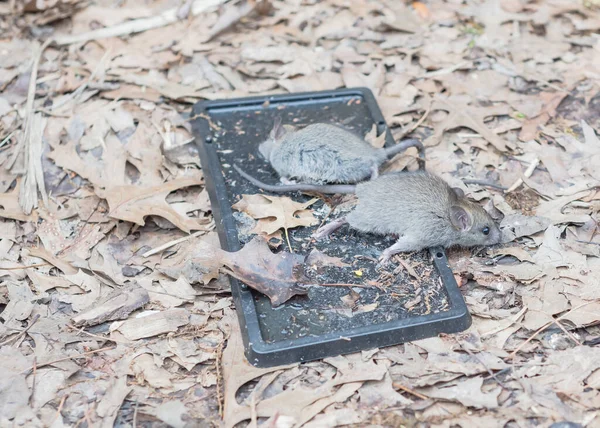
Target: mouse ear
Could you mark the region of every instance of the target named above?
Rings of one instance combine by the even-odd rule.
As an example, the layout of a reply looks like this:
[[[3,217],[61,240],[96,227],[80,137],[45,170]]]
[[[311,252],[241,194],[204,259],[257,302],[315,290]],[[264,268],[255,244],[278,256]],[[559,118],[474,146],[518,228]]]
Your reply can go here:
[[[452,189],[458,198],[464,198],[465,196],[465,195],[464,191],[460,188],[456,187],[453,187]]]
[[[276,140],[281,139],[285,133],[285,130],[282,124],[282,120],[280,116],[276,116],[274,120],[274,125],[270,133],[270,138]]]
[[[463,208],[459,206],[452,206],[450,210],[450,217],[452,225],[458,229],[462,231],[468,231],[472,226],[473,220],[471,215]]]

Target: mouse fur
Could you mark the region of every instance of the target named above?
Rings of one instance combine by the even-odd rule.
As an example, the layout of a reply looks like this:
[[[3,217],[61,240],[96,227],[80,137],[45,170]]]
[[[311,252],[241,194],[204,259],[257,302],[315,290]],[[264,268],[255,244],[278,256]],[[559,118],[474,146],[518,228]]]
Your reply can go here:
[[[399,235],[397,242],[382,253],[381,261],[386,262],[394,254],[402,252],[410,252],[438,246],[446,248],[457,246],[465,247],[494,245],[500,243],[501,235],[499,227],[486,211],[478,204],[467,199],[461,189],[453,188],[440,177],[425,171],[389,173],[355,185],[320,185],[302,184],[271,186],[265,184],[245,173],[236,165],[236,170],[258,187],[275,192],[298,191],[316,191],[324,193],[355,193],[359,199],[356,207],[345,217],[334,220],[318,229],[313,236],[317,239],[325,237],[345,224],[358,231],[382,235]]]
[[[338,125],[319,123],[309,125],[299,130],[287,125],[282,125],[281,118],[277,117],[268,139],[259,145],[259,151],[270,163],[277,172],[284,182],[295,180],[305,183],[319,184],[330,183],[356,183],[368,178],[374,178],[378,176],[379,167],[391,156],[413,146],[418,147],[422,153],[423,147],[421,143],[416,140],[407,140],[389,148],[376,148],[354,133]]]

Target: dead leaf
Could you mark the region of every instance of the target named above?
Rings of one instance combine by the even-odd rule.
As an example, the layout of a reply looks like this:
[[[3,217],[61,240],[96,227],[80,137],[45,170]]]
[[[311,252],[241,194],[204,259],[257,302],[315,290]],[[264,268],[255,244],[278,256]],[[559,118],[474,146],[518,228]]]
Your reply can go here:
[[[17,180],[17,185],[12,191],[0,194],[0,217],[22,221],[37,221],[38,215],[35,211],[28,215],[23,212],[19,203],[20,185],[21,187],[20,180]]]
[[[484,123],[485,116],[508,114],[505,112],[491,110],[487,112],[480,109],[476,110],[466,105],[453,104],[448,101],[438,100],[431,105],[431,111],[442,110],[449,112],[448,116],[444,122],[436,127],[435,133],[423,142],[425,146],[434,146],[438,144],[445,131],[461,127],[465,127],[476,131],[500,152],[505,152],[514,148],[512,144],[505,141],[497,135],[492,132]]]
[[[317,249],[313,249],[310,253],[306,258],[305,263],[312,266],[313,265],[319,267],[331,266],[342,267],[346,267],[351,266],[347,263],[343,262],[341,258],[328,256]]]
[[[265,1],[246,0],[242,5],[234,6],[232,4],[228,4],[224,13],[220,16],[218,21],[213,26],[204,41],[208,43],[211,39],[254,11],[259,6],[264,7],[263,3],[269,3]]]
[[[113,323],[111,327],[111,331],[119,330],[128,340],[137,340],[141,338],[151,337],[162,334],[176,331],[180,327],[189,323],[189,314],[188,310],[175,308],[166,311],[151,313],[142,313],[135,318],[120,322]]]
[[[269,297],[273,306],[279,306],[295,295],[302,295],[308,292],[302,285],[307,285],[309,281],[303,273],[303,265],[304,259],[302,255],[283,252],[273,254],[264,239],[256,237],[239,251],[234,253],[222,252],[221,256],[224,264],[231,270],[230,274],[246,284]]]
[[[154,388],[167,388],[172,387],[171,376],[167,370],[161,367],[157,367],[151,354],[144,353],[134,359],[131,366],[132,371],[136,378],[137,379],[145,380],[150,385]]]
[[[543,103],[543,110],[541,114],[533,118],[526,121],[525,122],[519,135],[519,139],[522,141],[528,141],[535,138],[538,134],[540,126],[545,124],[556,115],[556,109],[561,102],[568,94],[564,92],[545,92],[541,94],[541,99]]]
[[[369,142],[373,147],[381,148],[385,145],[386,141],[387,132],[383,132],[377,137],[377,125],[374,123],[371,129],[364,137],[365,141]]]
[[[246,213],[255,219],[259,220],[252,233],[270,235],[280,229],[284,229],[287,233],[288,229],[300,226],[311,226],[317,224],[318,220],[314,216],[307,208],[317,202],[319,198],[314,198],[305,203],[298,203],[285,196],[280,197],[274,196],[256,194],[254,195],[243,195],[241,200],[231,207],[237,210]]]
[[[111,384],[106,390],[105,394],[100,401],[96,409],[96,413],[101,419],[100,427],[112,427],[116,419],[118,411],[121,407],[124,400],[131,391],[132,388],[127,386],[127,377],[125,376],[124,376],[111,380]]]
[[[183,428],[187,425],[186,420],[188,417],[188,411],[185,405],[178,400],[165,401],[154,410],[154,415],[167,424],[175,428]]]
[[[116,290],[112,293],[102,302],[96,302],[93,308],[79,314],[73,318],[73,322],[77,325],[91,326],[114,320],[125,319],[130,313],[146,304],[149,299],[148,293],[143,288],[133,285],[120,290]]]
[[[479,376],[456,382],[443,387],[433,387],[422,389],[419,391],[430,397],[438,398],[457,401],[464,405],[469,407],[493,409],[498,408],[498,398],[502,389],[497,387],[485,393],[481,389],[483,385],[483,377]]]
[[[201,185],[202,181],[192,178],[182,178],[156,186],[141,189],[137,186],[117,186],[97,192],[99,196],[107,200],[110,208],[109,216],[118,219],[132,222],[144,226],[146,216],[153,215],[164,218],[180,229],[188,233],[193,230],[202,230],[204,226],[200,220],[182,216],[169,205],[165,199],[172,191],[186,187]]]
[[[27,384],[26,377],[23,371],[31,367],[32,359],[24,356],[15,348],[8,346],[2,346],[0,349],[0,367],[3,374],[0,378],[0,416],[9,420],[14,418],[19,410],[23,407],[27,405],[31,392]]]

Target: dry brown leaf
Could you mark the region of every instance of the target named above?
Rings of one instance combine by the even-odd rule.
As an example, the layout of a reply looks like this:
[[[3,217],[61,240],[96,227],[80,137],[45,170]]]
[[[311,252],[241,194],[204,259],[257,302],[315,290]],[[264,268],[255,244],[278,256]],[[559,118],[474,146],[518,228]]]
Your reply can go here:
[[[374,123],[371,129],[364,137],[365,141],[369,142],[373,147],[381,148],[385,145],[386,141],[387,132],[383,131],[378,137],[377,132],[377,125]]]
[[[285,252],[272,253],[265,239],[257,236],[240,250],[236,252],[227,252],[203,242],[200,244],[204,250],[201,258],[190,259],[179,265],[158,269],[165,274],[173,278],[178,278],[182,276],[192,283],[200,281],[207,283],[208,275],[215,278],[219,268],[228,267],[223,271],[269,297],[273,306],[279,306],[295,295],[307,294],[307,290],[301,285],[307,285],[309,281],[304,275],[304,256]]]
[[[127,386],[127,376],[121,376],[111,380],[111,383],[96,408],[96,414],[101,420],[101,426],[106,427],[113,426],[123,402],[132,389],[131,387]]]
[[[210,30],[204,42],[208,42],[217,35],[230,27],[257,9],[264,10],[269,8],[269,2],[265,0],[247,0],[241,5],[234,5],[230,3],[223,14],[219,18],[219,19]]]
[[[253,231],[255,233],[270,235],[280,229],[284,229],[287,233],[288,229],[300,226],[311,226],[317,224],[318,220],[314,216],[307,208],[317,202],[319,198],[314,198],[307,202],[303,203],[296,202],[285,196],[273,196],[256,194],[254,195],[243,195],[241,200],[231,207],[237,210],[246,213],[255,219],[259,220]]]
[[[111,331],[117,330],[123,334],[123,336],[129,340],[137,340],[142,338],[151,337],[166,333],[174,332],[181,326],[188,324],[190,313],[185,309],[176,308],[165,311],[153,313],[141,313],[138,317],[121,322],[116,322],[112,324]]]
[[[0,369],[3,374],[0,378],[0,417],[8,419],[13,419],[22,408],[27,406],[31,393],[27,383],[26,375],[22,372],[32,366],[32,357],[24,356],[16,349],[10,346],[0,346]]]
[[[313,265],[319,267],[332,266],[343,267],[341,268],[351,266],[347,263],[343,262],[341,258],[329,256],[325,254],[317,249],[313,249],[306,258],[305,263],[308,265]]]
[[[73,317],[73,321],[76,325],[91,326],[114,320],[125,319],[133,311],[140,308],[149,301],[148,293],[143,288],[133,285],[126,288],[115,291],[105,298],[103,302],[98,301],[92,308]]]
[[[273,254],[269,248],[265,240],[257,237],[243,247],[240,251],[233,253],[222,252],[223,263],[231,270],[230,274],[253,288],[269,297],[273,306],[279,306],[295,295],[307,294],[307,290],[300,286],[307,284],[309,280],[304,275],[303,270],[304,256],[285,252]]]
[[[0,217],[22,221],[37,221],[38,215],[35,211],[27,216],[21,208],[19,201],[20,185],[20,180],[17,180],[17,185],[12,191],[0,194]]]
[[[145,188],[129,185],[117,186],[104,190],[96,190],[99,196],[106,199],[110,207],[109,216],[118,219],[132,222],[142,226],[145,224],[145,217],[152,215],[164,218],[180,229],[188,233],[193,230],[201,230],[205,228],[207,222],[200,219],[195,219],[183,216],[172,208],[165,200],[169,193],[182,188],[201,185],[203,181],[192,178],[181,178],[160,185]]]
[[[493,409],[499,407],[498,398],[502,389],[497,387],[490,391],[484,393],[481,388],[483,385],[483,377],[477,376],[463,381],[459,381],[444,387],[430,387],[419,391],[430,397],[439,398],[449,400],[455,400],[466,406],[478,408],[482,408]]]
[[[442,124],[438,125],[434,134],[423,142],[425,146],[433,146],[438,145],[445,131],[461,127],[465,127],[473,130],[477,132],[498,150],[501,152],[505,152],[514,148],[513,144],[509,143],[494,133],[483,123],[486,116],[507,114],[507,112],[481,109],[477,109],[464,105],[450,103],[449,101],[437,100],[432,104],[431,111],[444,110],[450,113]]]
[[[171,376],[169,372],[165,369],[157,366],[152,355],[150,354],[144,353],[134,359],[131,365],[131,369],[137,380],[145,380],[148,384],[154,388],[168,388],[172,387]]]
[[[267,14],[255,1],[183,0],[166,11],[164,4],[129,0],[115,11],[108,3],[89,4],[78,0],[0,1],[0,194],[0,216],[7,214],[0,226],[0,306],[7,321],[0,322],[0,368],[9,375],[0,381],[0,426],[114,425],[124,421],[175,426],[232,425],[243,420],[255,426],[415,425],[447,426],[546,425],[566,420],[599,427],[600,371],[595,350],[600,294],[600,238],[596,222],[600,206],[600,148],[597,104],[600,61],[593,33],[600,28],[597,2],[499,0],[407,2],[355,0],[274,2]],[[536,157],[541,163],[518,191],[507,195],[493,189],[472,194],[478,200],[492,198],[503,215],[504,240],[512,246],[486,250],[498,263],[488,264],[468,250],[449,251],[455,275],[478,286],[461,287],[475,324],[467,333],[409,343],[372,352],[262,371],[245,366],[241,342],[221,360],[229,367],[223,380],[218,349],[236,321],[230,297],[219,298],[229,284],[220,270],[226,261],[255,283],[296,286],[287,267],[326,264],[341,268],[342,260],[317,253],[317,259],[287,258],[285,272],[274,269],[285,254],[261,253],[268,261],[247,252],[221,256],[216,235],[188,237],[162,217],[144,218],[160,192],[145,196],[144,191],[182,177],[201,178],[197,156],[186,144],[192,136],[189,118],[173,117],[191,110],[185,103],[281,92],[321,91],[344,87],[344,83],[370,87],[395,137],[425,139],[433,129],[440,143],[427,153],[428,168],[456,181],[465,176],[511,186]],[[42,143],[52,146],[41,160],[50,201],[27,218],[21,217],[13,193],[16,175],[5,171],[13,159],[15,142],[21,142],[33,47],[21,29],[30,29],[32,41],[53,37],[80,45],[74,50],[52,44],[41,57],[33,107],[48,120]],[[73,318],[92,325],[122,313],[125,323],[138,320],[129,311],[145,300],[105,299],[115,289],[133,298],[127,283],[142,286],[136,292],[150,295],[149,309],[155,311],[193,305],[187,322],[177,328],[162,320],[162,337],[129,341],[118,329],[111,333],[118,346],[106,342],[104,329],[71,329]],[[165,200],[184,223],[192,211],[211,221],[209,198],[197,201],[195,189],[178,189],[157,203],[161,211]],[[137,216],[144,224],[110,218],[97,192],[126,191],[123,210],[110,206],[120,217]],[[332,287],[352,309],[366,310],[359,293]],[[437,96],[449,100],[455,110],[425,112]],[[265,110],[277,109],[302,122],[303,112],[267,102]],[[521,142],[509,158],[496,147],[519,141],[519,136],[539,139]],[[217,410],[223,382],[226,386],[226,422],[222,423]],[[413,153],[406,153],[393,167],[414,170]],[[415,397],[424,386],[433,389],[430,400]],[[259,119],[255,128],[235,130],[251,136],[261,132]],[[514,367],[502,361],[517,348]],[[338,120],[337,111],[323,110],[327,120]],[[346,307],[340,316],[364,317]],[[174,279],[163,278],[165,269],[173,269]],[[68,26],[48,23],[68,17]],[[494,408],[499,379],[504,384]],[[202,284],[191,286],[185,277],[193,277]],[[144,200],[128,199],[139,191]],[[356,115],[351,124],[365,124]]]
[[[557,114],[556,109],[561,102],[568,94],[564,92],[545,92],[540,95],[540,97],[543,103],[543,110],[541,114],[524,122],[522,129],[519,135],[519,139],[522,141],[528,141],[535,138],[539,132],[539,127],[545,124]]]

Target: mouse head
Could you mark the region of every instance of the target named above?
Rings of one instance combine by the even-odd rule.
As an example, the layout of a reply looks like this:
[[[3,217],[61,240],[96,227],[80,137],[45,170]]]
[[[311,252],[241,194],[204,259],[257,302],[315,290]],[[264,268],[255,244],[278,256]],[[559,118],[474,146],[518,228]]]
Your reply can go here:
[[[454,205],[450,209],[450,220],[458,235],[457,244],[464,247],[493,245],[499,243],[501,239],[501,233],[497,225],[487,212],[478,204],[468,201],[463,200]]]
[[[277,116],[274,121],[274,125],[271,131],[270,131],[268,139],[259,145],[259,151],[262,156],[267,159],[270,159],[270,156],[274,149],[280,146],[283,139],[287,131],[286,127],[282,124],[282,120],[280,116]]]

